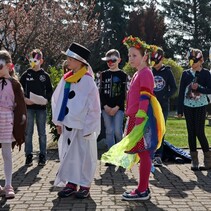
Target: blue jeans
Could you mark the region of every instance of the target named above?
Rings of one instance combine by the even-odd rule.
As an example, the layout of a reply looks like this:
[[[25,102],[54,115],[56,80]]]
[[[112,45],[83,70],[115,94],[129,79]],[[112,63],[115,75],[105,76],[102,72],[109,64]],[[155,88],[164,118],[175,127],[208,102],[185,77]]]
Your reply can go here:
[[[36,122],[39,140],[40,154],[46,156],[46,122],[47,114],[46,110],[27,109],[27,122],[25,142],[25,154],[27,155],[32,154],[33,150],[33,145],[32,141],[34,129],[34,120],[36,120]]]
[[[124,112],[121,110],[117,111],[117,113],[113,116],[108,115],[105,111],[106,110],[102,110],[102,114],[103,116],[106,133],[106,143],[108,147],[108,149],[115,144],[115,139],[117,143],[118,142],[122,139],[123,133],[123,128]]]

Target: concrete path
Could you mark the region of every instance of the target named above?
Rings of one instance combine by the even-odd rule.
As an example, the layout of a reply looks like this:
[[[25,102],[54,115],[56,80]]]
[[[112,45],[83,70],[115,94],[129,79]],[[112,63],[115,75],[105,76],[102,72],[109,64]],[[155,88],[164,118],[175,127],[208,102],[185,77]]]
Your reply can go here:
[[[197,172],[193,173],[190,169],[190,164],[171,164],[167,163],[163,168],[156,168],[154,173],[150,177],[150,187],[152,196],[150,200],[145,202],[127,202],[121,200],[121,194],[126,190],[134,189],[137,185],[138,177],[138,165],[129,171],[116,167],[106,167],[99,159],[95,178],[91,190],[91,198],[82,200],[71,197],[63,199],[57,198],[57,192],[61,189],[53,186],[54,179],[59,165],[57,149],[48,149],[47,164],[43,167],[37,166],[38,150],[38,139],[36,133],[34,136],[34,148],[35,150],[33,166],[27,168],[24,166],[25,160],[23,149],[19,152],[15,149],[13,153],[13,184],[16,194],[15,199],[6,201],[2,197],[0,203],[1,205],[0,210],[28,211],[58,211],[95,211],[154,211],[193,211],[211,210],[211,171]],[[0,184],[4,185],[3,163],[1,158]],[[47,142],[52,142],[50,134]],[[200,151],[200,160],[202,163],[202,155]]]

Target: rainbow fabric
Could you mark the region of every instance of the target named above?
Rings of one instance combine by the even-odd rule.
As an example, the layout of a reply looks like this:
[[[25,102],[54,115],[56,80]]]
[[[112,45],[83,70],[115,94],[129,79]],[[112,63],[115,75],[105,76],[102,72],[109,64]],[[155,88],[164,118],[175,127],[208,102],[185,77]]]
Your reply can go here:
[[[117,166],[121,166],[125,168],[130,169],[134,164],[138,163],[140,159],[137,153],[133,154],[128,153],[143,137],[148,126],[151,128],[152,134],[150,142],[152,143],[146,145],[146,150],[153,152],[160,147],[162,140],[163,136],[165,133],[165,122],[162,111],[161,107],[155,96],[145,91],[141,91],[140,100],[149,99],[149,105],[147,113],[142,110],[138,110],[136,117],[144,119],[142,123],[134,127],[132,131],[119,142],[111,147],[108,152],[104,153],[101,158],[101,161],[113,164]]]
[[[58,119],[58,121],[63,121],[65,116],[67,101],[68,101],[68,97],[70,89],[71,83],[65,82],[64,91],[63,99],[59,114]]]
[[[84,67],[83,67],[75,73],[73,75],[73,71],[70,71],[65,74],[64,77],[65,82],[64,91],[63,99],[59,114],[58,119],[58,121],[63,121],[66,113],[66,108],[68,100],[69,90],[70,92],[71,83],[75,83],[80,79],[87,73],[87,69],[85,65]]]

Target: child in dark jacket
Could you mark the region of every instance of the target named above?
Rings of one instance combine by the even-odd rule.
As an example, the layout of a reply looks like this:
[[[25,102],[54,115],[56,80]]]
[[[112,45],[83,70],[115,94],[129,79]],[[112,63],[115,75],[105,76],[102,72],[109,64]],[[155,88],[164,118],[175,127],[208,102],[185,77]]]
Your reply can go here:
[[[28,166],[32,165],[33,155],[32,156],[33,148],[32,140],[34,128],[34,119],[35,117],[38,131],[40,150],[38,165],[43,166],[46,162],[46,119],[47,115],[46,106],[49,101],[50,101],[51,97],[53,91],[50,79],[49,74],[42,69],[41,66],[43,62],[43,56],[42,52],[38,49],[34,49],[29,56],[29,60],[31,68],[27,69],[21,76],[20,81],[23,87],[25,95],[25,100],[27,107],[27,124],[26,133],[25,150],[26,160],[25,164]]]
[[[207,94],[211,94],[211,75],[209,70],[205,69],[202,65],[204,61],[202,51],[198,49],[192,49],[188,53],[189,64],[191,68],[184,71],[181,78],[180,83],[179,95],[178,102],[178,117],[180,118],[184,115],[186,120],[186,124],[188,133],[188,142],[190,150],[190,154],[192,159],[192,164],[191,168],[193,171],[200,170],[206,170],[211,169],[211,151],[209,150],[209,146],[207,138],[206,138],[204,129],[206,116],[206,106],[208,105],[208,101]],[[199,167],[198,154],[197,149],[196,138],[198,138],[204,154],[204,166]]]
[[[154,81],[155,85],[154,89],[154,93],[158,100],[161,106],[165,121],[166,123],[167,119],[169,110],[169,100],[172,95],[176,92],[177,88],[174,76],[171,70],[171,67],[163,64],[164,54],[163,50],[159,47],[156,51],[152,53],[151,59],[153,75],[154,75]],[[155,153],[154,159],[153,160],[154,166],[162,166],[163,143],[164,138],[163,138],[161,146]]]

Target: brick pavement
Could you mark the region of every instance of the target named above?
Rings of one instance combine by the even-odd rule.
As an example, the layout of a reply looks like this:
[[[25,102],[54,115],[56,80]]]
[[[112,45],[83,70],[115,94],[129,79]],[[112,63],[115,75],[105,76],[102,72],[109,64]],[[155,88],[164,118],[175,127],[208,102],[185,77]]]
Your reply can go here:
[[[152,194],[151,200],[144,202],[127,202],[121,200],[121,194],[126,190],[136,188],[138,177],[138,165],[129,171],[116,167],[106,167],[99,160],[97,169],[91,190],[91,198],[82,200],[76,199],[72,197],[61,199],[57,198],[57,193],[60,189],[53,186],[54,179],[59,165],[58,158],[58,154],[56,149],[48,149],[47,164],[43,167],[37,167],[38,147],[37,135],[34,135],[34,143],[35,153],[33,166],[28,168],[24,166],[25,159],[23,149],[19,153],[16,148],[13,153],[13,185],[15,189],[16,195],[15,199],[6,201],[0,198],[1,210],[27,211],[25,210],[36,211],[40,210],[45,211],[49,210],[56,211],[86,211],[104,211],[108,210],[117,211],[166,211],[189,211],[193,210],[198,211],[207,210],[211,210],[211,171],[199,172],[195,172],[190,171],[190,164],[171,164],[167,163],[165,167],[160,168],[156,168],[155,172],[150,177],[150,187]],[[0,185],[4,184],[3,163],[1,158],[0,163],[2,167],[0,173]],[[50,135],[48,141],[52,142]]]

